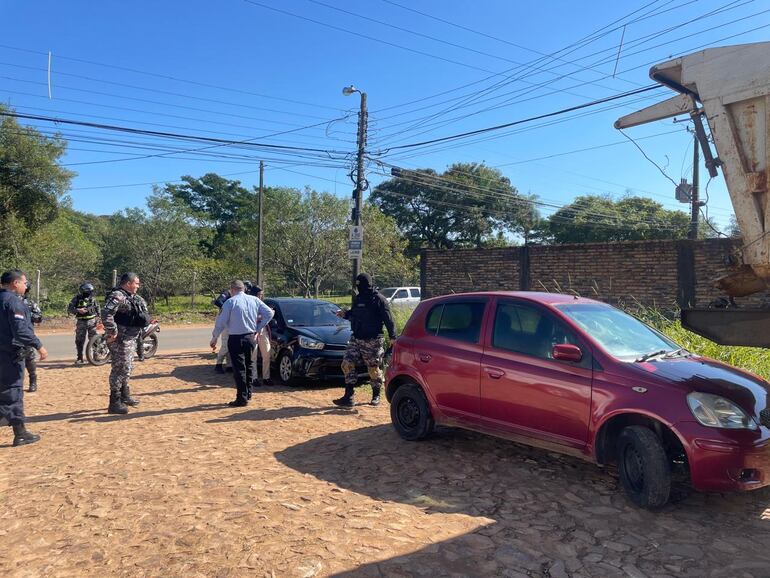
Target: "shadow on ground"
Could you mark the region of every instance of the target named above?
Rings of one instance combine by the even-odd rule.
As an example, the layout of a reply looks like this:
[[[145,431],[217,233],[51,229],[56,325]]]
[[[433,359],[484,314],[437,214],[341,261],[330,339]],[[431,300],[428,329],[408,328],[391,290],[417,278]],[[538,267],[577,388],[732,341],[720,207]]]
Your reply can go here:
[[[656,514],[631,506],[619,488],[616,478],[591,463],[462,430],[441,429],[430,439],[415,443],[402,441],[389,424],[329,434],[291,447],[275,454],[278,460],[296,470],[378,500],[412,505],[431,513],[456,513],[489,519],[490,525],[455,539],[433,545],[411,554],[357,569],[339,576],[399,576],[494,575],[506,568],[534,575],[567,576],[575,572],[588,576],[620,576],[653,574],[700,577],[712,575],[715,569],[726,572],[718,575],[765,576],[770,562],[770,489],[724,495],[692,493]]]

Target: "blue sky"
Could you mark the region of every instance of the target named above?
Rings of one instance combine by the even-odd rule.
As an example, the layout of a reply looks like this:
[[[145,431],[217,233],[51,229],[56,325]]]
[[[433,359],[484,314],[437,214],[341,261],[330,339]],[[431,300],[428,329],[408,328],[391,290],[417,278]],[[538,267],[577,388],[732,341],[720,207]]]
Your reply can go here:
[[[383,162],[408,168],[429,167],[441,171],[455,161],[476,161],[499,167],[521,192],[538,194],[547,203],[562,205],[582,194],[609,194],[617,198],[629,191],[656,199],[669,208],[688,209],[674,200],[672,183],[611,125],[620,116],[669,96],[663,89],[475,138],[410,150],[389,150],[402,145],[527,118],[649,85],[649,65],[704,47],[763,41],[770,37],[770,7],[763,0],[713,1],[547,2],[400,0],[250,0],[151,2],[27,1],[0,0],[0,98],[19,112],[160,131],[335,151],[332,155],[222,147],[184,154],[170,150],[200,148],[208,145],[34,121],[30,123],[45,131],[60,130],[71,142],[64,163],[77,173],[70,195],[76,209],[101,214],[142,205],[153,184],[217,171],[250,186],[258,183],[258,159],[266,158],[266,185],[310,187],[348,196],[352,190],[344,153],[354,153],[358,96],[343,97],[341,87],[352,83],[367,92],[370,115],[370,154]],[[691,174],[692,140],[682,125],[667,120],[628,131],[675,182]],[[724,225],[732,210],[721,175],[709,185],[709,214]],[[367,175],[373,185],[384,178],[382,167],[370,162]],[[52,53],[51,99],[47,92],[48,51]],[[583,44],[552,58],[543,58],[587,37]]]

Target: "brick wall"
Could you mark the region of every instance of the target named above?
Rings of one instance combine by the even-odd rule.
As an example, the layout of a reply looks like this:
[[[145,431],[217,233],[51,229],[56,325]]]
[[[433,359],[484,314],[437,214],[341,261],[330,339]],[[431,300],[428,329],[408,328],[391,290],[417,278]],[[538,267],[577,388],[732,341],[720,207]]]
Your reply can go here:
[[[728,271],[724,258],[740,246],[739,239],[711,239],[699,241],[656,241],[519,247],[499,249],[466,249],[449,251],[423,250],[421,265],[421,282],[424,296],[428,297],[456,292],[494,290],[526,290],[571,293],[612,303],[626,303],[637,301],[645,305],[668,309],[683,303],[702,307],[721,295],[712,285],[714,279]],[[768,294],[758,294],[736,300],[741,306],[758,306],[770,301]]]

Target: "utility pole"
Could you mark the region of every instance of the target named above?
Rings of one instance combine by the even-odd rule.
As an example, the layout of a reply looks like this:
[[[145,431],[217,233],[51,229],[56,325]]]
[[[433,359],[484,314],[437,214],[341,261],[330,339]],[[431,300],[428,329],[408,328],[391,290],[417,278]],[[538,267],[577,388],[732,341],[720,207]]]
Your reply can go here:
[[[358,231],[358,236],[354,241],[351,228],[351,240],[349,244],[349,254],[352,261],[352,297],[356,296],[356,278],[360,274],[363,248],[362,219],[363,192],[367,186],[364,171],[365,149],[366,144],[368,115],[367,110],[367,94],[351,85],[342,89],[343,95],[348,96],[357,91],[360,95],[360,108],[358,122],[357,142],[358,146],[356,176],[355,183],[356,187],[353,193],[353,207],[351,215],[352,226]],[[359,244],[358,249],[354,249],[353,244],[357,240]]]
[[[694,240],[698,239],[699,215],[701,204],[699,200],[699,141],[695,131],[693,135],[694,140],[693,147],[693,165],[692,180],[691,203],[691,220],[688,238]]]
[[[263,211],[264,189],[264,162],[260,161],[259,177],[258,214],[258,231],[257,252],[256,256],[257,266],[256,284],[264,289],[262,277],[262,254],[263,232]]]

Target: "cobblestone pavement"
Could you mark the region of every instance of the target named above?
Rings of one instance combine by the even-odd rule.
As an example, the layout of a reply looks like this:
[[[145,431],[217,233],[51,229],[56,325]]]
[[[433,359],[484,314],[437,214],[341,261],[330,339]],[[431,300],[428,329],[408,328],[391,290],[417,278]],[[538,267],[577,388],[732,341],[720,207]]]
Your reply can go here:
[[[223,404],[234,397],[230,375],[215,375],[209,355],[162,355],[137,366],[131,389],[143,404],[126,416],[106,415],[108,367],[77,367],[52,362],[41,369],[40,392],[26,396],[31,429],[44,437],[39,444],[11,449],[9,429],[0,430],[0,577],[62,576],[309,577],[315,576],[452,577],[506,576],[511,577],[770,577],[770,491],[731,495],[683,493],[662,512],[654,514],[634,508],[625,499],[612,472],[582,461],[459,430],[442,429],[431,439],[417,443],[401,442],[389,424],[387,403],[375,409],[362,404],[351,411],[335,409],[329,402],[341,389],[269,387],[257,390],[249,408],[228,408]]]

